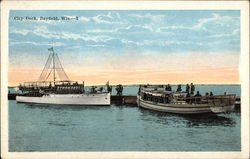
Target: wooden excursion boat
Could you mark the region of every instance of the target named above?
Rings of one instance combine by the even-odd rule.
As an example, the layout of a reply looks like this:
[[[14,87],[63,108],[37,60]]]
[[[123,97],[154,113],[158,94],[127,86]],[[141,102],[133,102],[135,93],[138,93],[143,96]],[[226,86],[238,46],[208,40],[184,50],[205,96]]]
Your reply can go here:
[[[234,108],[235,101],[236,97],[236,95],[227,95],[205,96],[189,96],[187,92],[180,92],[168,91],[166,90],[166,86],[162,85],[142,85],[139,87],[139,91],[137,97],[137,103],[139,107],[164,112],[183,114],[189,114],[212,113],[223,113],[232,111]]]

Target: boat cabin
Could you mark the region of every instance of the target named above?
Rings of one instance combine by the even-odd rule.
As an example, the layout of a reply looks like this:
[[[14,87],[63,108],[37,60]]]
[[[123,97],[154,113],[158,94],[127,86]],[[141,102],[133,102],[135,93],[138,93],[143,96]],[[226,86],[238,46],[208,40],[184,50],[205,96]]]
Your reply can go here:
[[[55,93],[56,94],[78,94],[83,93],[85,92],[84,87],[84,82],[81,84],[80,84],[76,81],[45,81],[41,82],[25,82],[24,84],[20,84],[19,86],[19,90],[20,90],[24,93],[29,94],[33,94],[39,96],[39,94]]]
[[[158,103],[169,104],[169,103],[174,104],[209,104],[207,103],[214,104],[219,104],[217,103],[224,104],[228,104],[233,103],[235,99],[235,95],[227,95],[207,96],[195,95],[189,96],[191,95],[186,92],[182,92],[166,91],[165,86],[161,85],[143,85],[139,87],[139,91],[138,93],[142,100],[149,101],[154,103]]]

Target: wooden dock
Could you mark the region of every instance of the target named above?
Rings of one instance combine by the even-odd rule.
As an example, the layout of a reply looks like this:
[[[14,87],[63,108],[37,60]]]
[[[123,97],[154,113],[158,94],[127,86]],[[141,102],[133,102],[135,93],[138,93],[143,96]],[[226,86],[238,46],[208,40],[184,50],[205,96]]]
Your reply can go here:
[[[127,105],[125,104],[131,105],[135,105],[137,104],[136,102],[137,100],[137,96],[129,95],[124,95],[120,96],[116,95],[112,95],[111,98],[111,103],[114,104],[122,104],[123,106],[123,104]],[[241,103],[241,99],[238,95],[238,97],[236,97],[235,108],[236,110],[240,110]],[[16,100],[16,95],[17,97],[18,93],[11,93],[9,94],[8,95],[8,100]]]
[[[18,93],[8,93],[8,100],[16,100],[16,95],[17,97]]]
[[[131,96],[127,95],[125,96],[111,96],[111,103],[126,104],[136,105],[137,103],[136,104],[137,97],[135,96],[129,95]]]

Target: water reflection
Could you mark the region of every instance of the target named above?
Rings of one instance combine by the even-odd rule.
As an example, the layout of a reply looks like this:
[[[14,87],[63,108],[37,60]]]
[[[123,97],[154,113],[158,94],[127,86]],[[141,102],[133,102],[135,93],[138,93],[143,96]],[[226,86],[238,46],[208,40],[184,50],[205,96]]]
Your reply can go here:
[[[230,118],[214,114],[203,114],[201,115],[197,115],[193,116],[189,115],[184,115],[183,118],[186,119],[187,123],[186,124],[187,127],[191,127],[208,126],[222,126],[231,127],[235,125],[236,124],[235,121]]]
[[[183,125],[187,127],[199,127],[218,126],[233,127],[236,123],[235,121],[228,117],[222,116],[219,113],[218,115],[214,114],[200,114],[192,115],[176,114],[164,112],[160,112],[141,108],[139,110],[141,113],[141,119],[145,121],[148,121],[163,124],[168,124],[172,123],[171,125],[175,126],[173,127],[179,127],[177,126]]]
[[[26,108],[31,109],[40,109],[61,110],[81,111],[84,110],[93,110],[97,111],[109,110],[109,112],[114,112],[112,111],[116,110],[111,108],[117,107],[119,110],[128,109],[136,109],[138,110],[140,114],[138,119],[141,120],[146,121],[150,123],[156,123],[164,125],[171,125],[174,127],[203,127],[218,126],[231,127],[235,126],[236,122],[231,118],[230,119],[230,114],[221,115],[211,114],[204,114],[190,115],[176,114],[163,112],[159,112],[151,110],[135,107],[131,107],[131,105],[119,105],[113,104],[110,106],[89,106],[69,105],[65,105],[43,104],[26,104],[22,103]],[[120,115],[123,114],[122,112]]]
[[[27,108],[34,109],[46,109],[63,110],[71,110],[75,111],[84,110],[102,110],[107,109],[111,106],[87,106],[71,105],[63,105],[59,104],[61,105],[51,104],[32,104],[34,103],[30,104],[26,103],[24,104]]]
[[[164,117],[169,116],[167,117],[173,116],[177,116],[175,114],[171,113],[157,111],[141,108],[139,108],[139,110],[142,114],[142,116],[149,115],[157,117]]]
[[[174,117],[172,114],[167,113],[163,112],[159,112],[145,109],[141,108],[139,108],[139,112],[141,113],[140,115],[140,119],[144,121],[151,122],[153,122],[165,125],[169,124],[169,123],[171,116]]]
[[[67,124],[57,123],[52,122],[48,122],[49,125],[60,126],[69,126]],[[70,125],[72,125],[71,123]]]
[[[47,122],[47,124],[55,126],[75,126],[80,124],[76,124],[71,122],[66,122],[60,123],[57,121],[51,121]]]

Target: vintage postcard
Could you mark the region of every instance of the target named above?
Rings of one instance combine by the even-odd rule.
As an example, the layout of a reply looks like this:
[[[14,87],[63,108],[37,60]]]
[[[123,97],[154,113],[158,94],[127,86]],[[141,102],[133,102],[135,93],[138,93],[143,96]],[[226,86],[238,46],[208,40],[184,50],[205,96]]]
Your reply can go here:
[[[1,155],[2,159],[17,158],[179,158],[249,158],[249,9],[247,1],[196,1],[192,2],[172,1],[71,1],[55,1],[51,2],[41,1],[4,1],[1,5],[1,137]]]

